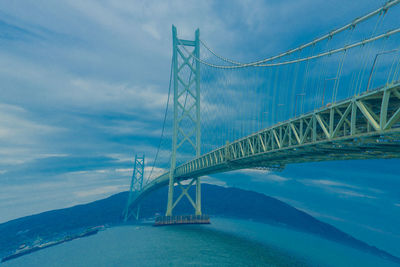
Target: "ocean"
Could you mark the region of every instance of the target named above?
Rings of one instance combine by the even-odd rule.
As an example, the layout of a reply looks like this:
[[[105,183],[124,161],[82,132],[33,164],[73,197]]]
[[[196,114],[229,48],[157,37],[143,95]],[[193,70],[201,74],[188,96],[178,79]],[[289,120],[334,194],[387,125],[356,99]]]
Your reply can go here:
[[[41,250],[1,264],[1,267],[31,267],[75,267],[82,266],[87,267],[94,266],[98,267],[129,266],[341,266],[375,266],[399,266],[392,262],[358,250],[305,233],[294,231],[283,227],[275,226],[244,220],[221,218],[212,218],[212,225],[185,225],[153,227],[151,223],[145,223],[109,228],[95,235],[75,240]]]

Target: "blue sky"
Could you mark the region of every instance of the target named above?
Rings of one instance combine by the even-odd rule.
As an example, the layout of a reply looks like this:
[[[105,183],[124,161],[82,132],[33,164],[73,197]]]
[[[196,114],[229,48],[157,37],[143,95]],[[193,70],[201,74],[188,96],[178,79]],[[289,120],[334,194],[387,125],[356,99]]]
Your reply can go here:
[[[134,153],[145,153],[150,163],[157,147],[167,98],[171,52],[171,24],[175,24],[183,38],[192,38],[195,29],[200,27],[202,39],[217,51],[222,51],[225,56],[244,61],[259,59],[298,45],[321,35],[381,6],[384,1],[369,0],[349,1],[322,1],[312,0],[278,1],[103,1],[2,1],[0,5],[0,222],[43,211],[91,201],[128,189]],[[213,176],[205,180],[220,184],[255,190],[281,199],[366,241],[400,255],[400,250],[396,245],[400,240],[400,183],[399,159],[314,163],[289,166],[281,173],[245,171]],[[392,10],[400,14],[398,7]]]

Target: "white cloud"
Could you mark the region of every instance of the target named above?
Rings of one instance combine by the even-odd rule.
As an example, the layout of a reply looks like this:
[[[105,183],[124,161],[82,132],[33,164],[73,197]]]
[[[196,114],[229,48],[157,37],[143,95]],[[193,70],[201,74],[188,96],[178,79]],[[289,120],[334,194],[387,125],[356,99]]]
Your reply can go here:
[[[349,190],[348,190],[334,189],[336,190],[331,190],[343,196],[357,197],[361,198],[376,199],[377,197],[361,193]]]
[[[60,156],[65,153],[47,153],[52,150],[47,144],[47,139],[57,134],[61,134],[66,129],[45,124],[31,119],[32,114],[27,111],[23,108],[18,106],[5,104],[0,103],[0,163],[5,164],[20,164],[34,159],[43,158],[52,155]]]
[[[114,193],[120,192],[122,188],[123,187],[119,186],[113,185],[115,186],[104,186],[96,188],[83,191],[80,191],[74,192],[74,195],[78,197],[79,198],[85,198],[90,196],[91,197],[93,196],[100,197]]]
[[[160,40],[161,38],[161,36],[157,29],[154,25],[148,24],[143,24],[142,27],[143,30],[155,39]]]
[[[150,112],[153,110],[161,110],[165,107],[167,98],[167,92],[159,92],[155,86],[148,85],[146,86],[131,86],[121,83],[114,83],[93,79],[73,78],[70,82],[69,90],[64,92],[60,97],[71,101],[74,105],[91,106],[98,108],[104,108],[108,106],[113,108],[120,107],[118,108],[124,107],[124,111],[132,108],[146,110],[146,112]]]
[[[132,173],[133,172],[133,168],[118,168],[117,167],[116,172],[128,173]]]
[[[344,187],[357,189],[360,187],[350,184],[336,181],[324,179],[304,179],[300,181],[306,184],[313,184],[317,186],[337,187]]]
[[[322,188],[327,191],[337,194],[341,197],[355,197],[362,198],[375,199],[378,197],[362,192],[369,189],[367,188],[362,188],[358,186],[347,183],[340,182],[332,180],[324,179],[315,179],[317,180],[309,179],[302,179],[298,181],[308,186],[313,186]]]
[[[298,209],[303,211],[309,214],[314,217],[319,218],[333,220],[333,221],[346,222],[346,220],[342,218],[335,216],[334,216],[327,214],[323,214],[323,213],[312,210],[305,208],[298,208]]]
[[[276,182],[280,183],[285,182],[291,180],[291,178],[284,177],[273,172],[273,171],[265,169],[242,169],[235,172],[241,173],[243,174],[251,177],[251,181],[256,182]]]
[[[205,176],[201,177],[201,182],[204,183],[216,185],[224,187],[228,187],[227,182],[221,180],[210,176]]]
[[[11,143],[18,145],[31,145],[36,143],[39,137],[47,135],[52,133],[59,132],[61,129],[30,120],[26,118],[30,115],[26,110],[21,107],[13,105],[4,104],[0,103],[0,123],[1,127],[0,132],[0,141],[7,141],[7,145]]]
[[[268,174],[270,175],[266,175],[265,177],[265,179],[276,182],[284,182],[290,180],[290,178],[288,178],[274,174]],[[263,178],[264,178],[264,177],[260,177],[260,179],[259,180]]]
[[[158,177],[167,171],[168,171],[168,169],[162,168],[155,166],[153,169],[153,166],[145,166],[144,174],[144,178],[146,179],[146,182],[149,182]],[[148,179],[151,173],[151,176],[149,180],[147,180],[147,177]]]

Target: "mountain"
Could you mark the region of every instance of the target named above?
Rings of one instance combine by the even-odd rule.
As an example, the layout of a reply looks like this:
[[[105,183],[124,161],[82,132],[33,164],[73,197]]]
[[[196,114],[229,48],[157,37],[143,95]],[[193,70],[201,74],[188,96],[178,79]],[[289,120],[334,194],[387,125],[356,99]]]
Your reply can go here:
[[[207,184],[202,184],[202,209],[205,214],[244,219],[251,219],[255,221],[283,226],[296,230],[314,234],[324,238],[386,258],[399,263],[400,259],[386,252],[359,240],[341,231],[333,226],[318,220],[310,215],[274,198],[258,193],[235,188],[228,188]],[[89,227],[101,225],[116,225],[122,223],[122,214],[129,192],[123,192],[101,200],[86,204],[63,209],[55,210],[21,218],[0,224],[0,256],[5,256],[25,242],[32,242],[39,237],[45,240],[49,240],[80,231]],[[152,218],[156,213],[165,214],[167,194],[167,187],[154,192],[141,202],[141,218]],[[174,210],[174,214],[193,214],[193,209],[188,200],[180,202]],[[194,196],[194,187],[188,193]],[[176,188],[177,194],[181,190]]]

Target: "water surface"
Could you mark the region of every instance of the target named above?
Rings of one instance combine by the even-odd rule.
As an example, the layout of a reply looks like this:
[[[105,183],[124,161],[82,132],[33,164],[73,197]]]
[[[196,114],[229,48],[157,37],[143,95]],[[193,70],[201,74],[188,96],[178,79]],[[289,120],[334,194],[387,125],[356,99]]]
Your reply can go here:
[[[397,266],[390,262],[367,253],[361,252],[357,250],[307,234],[294,231],[284,228],[248,221],[217,218],[212,218],[212,225],[189,225],[154,227],[149,224],[133,225],[110,228],[95,235],[65,243],[36,252],[4,263],[2,267],[23,266],[50,266],[54,267],[85,266],[201,266]]]

